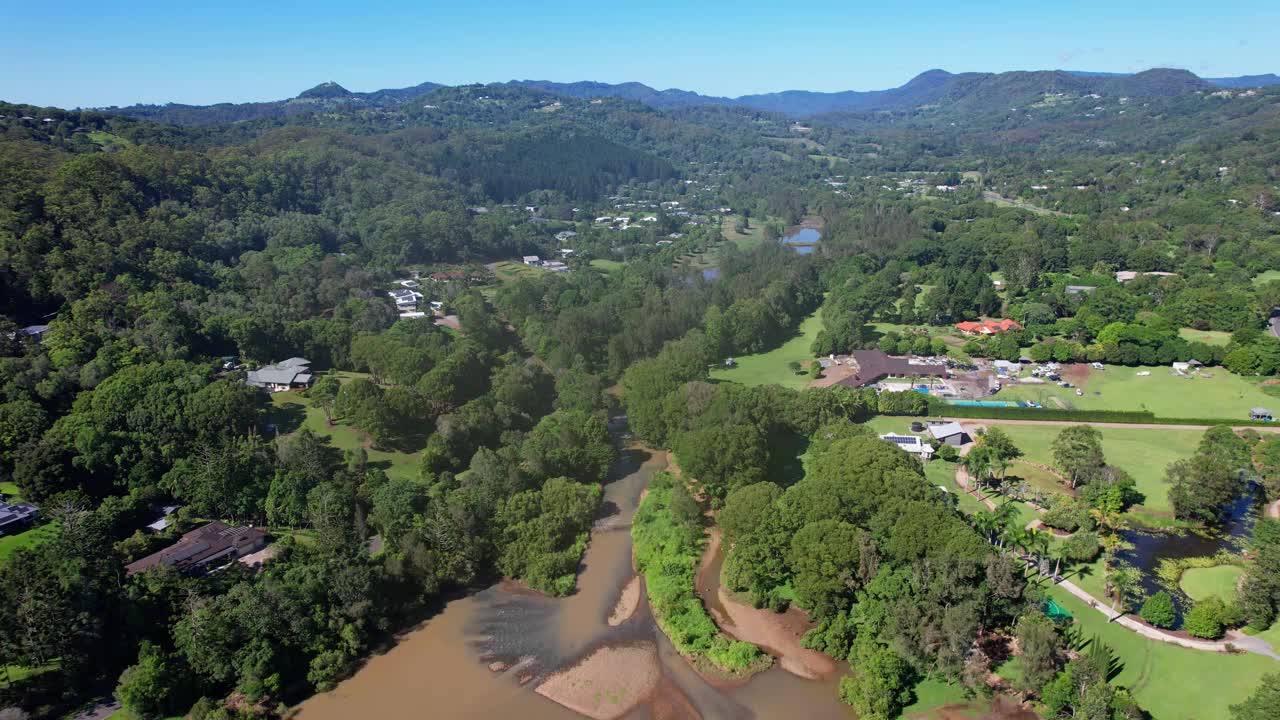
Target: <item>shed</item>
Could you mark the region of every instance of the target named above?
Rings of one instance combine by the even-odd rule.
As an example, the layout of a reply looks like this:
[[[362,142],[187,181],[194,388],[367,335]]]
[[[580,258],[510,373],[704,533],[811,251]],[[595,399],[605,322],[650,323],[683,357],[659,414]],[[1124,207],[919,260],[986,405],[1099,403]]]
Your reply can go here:
[[[930,425],[928,429],[930,434],[937,440],[946,444],[956,446],[962,445],[969,439],[963,427],[958,422],[947,422],[945,423]]]

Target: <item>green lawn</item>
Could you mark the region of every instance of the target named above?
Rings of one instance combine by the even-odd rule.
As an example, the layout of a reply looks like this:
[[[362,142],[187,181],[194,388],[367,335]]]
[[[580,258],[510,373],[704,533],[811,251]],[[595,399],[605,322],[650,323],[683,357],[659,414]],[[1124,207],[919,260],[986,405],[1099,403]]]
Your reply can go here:
[[[787,366],[792,360],[803,363],[814,359],[810,349],[822,325],[818,312],[801,322],[798,334],[778,348],[764,353],[734,358],[737,365],[733,368],[720,368],[710,371],[712,380],[735,382],[748,385],[776,384],[785,387],[799,389],[806,387],[811,379],[807,372],[795,373]]]
[[[7,482],[0,482],[0,493],[9,498],[14,502],[22,500],[21,492],[16,483],[5,481]]]
[[[1251,281],[1256,285],[1261,285],[1271,281],[1280,280],[1280,270],[1267,270],[1254,277]]]
[[[608,273],[619,271],[624,267],[625,263],[618,261],[606,259],[594,259],[589,261],[590,266],[594,267]]]
[[[946,683],[936,679],[926,679],[917,684],[915,688],[916,700],[912,705],[903,708],[901,716],[909,718],[931,718],[935,715],[930,711],[946,705],[961,704],[965,703],[969,700],[962,685]]]
[[[1215,595],[1227,602],[1235,603],[1237,582],[1244,572],[1243,568],[1233,565],[1220,565],[1206,568],[1191,568],[1184,571],[1180,583],[1182,590],[1194,600],[1199,601]]]
[[[58,522],[53,522],[37,526],[19,533],[0,537],[0,561],[4,560],[19,548],[32,547],[51,539],[58,533]]]
[[[1046,404],[1049,397],[1058,397],[1069,407],[1086,410],[1149,410],[1160,417],[1183,418],[1214,418],[1245,421],[1249,419],[1249,409],[1258,406],[1268,407],[1274,398],[1261,391],[1256,381],[1230,373],[1222,368],[1208,368],[1195,377],[1178,376],[1168,367],[1131,367],[1110,366],[1104,371],[1091,370],[1080,386],[1084,396],[1075,396],[1075,388],[1062,388],[1054,384],[1010,384],[991,398],[997,400],[1032,400]],[[1137,376],[1138,371],[1150,371],[1150,376]]]
[[[1114,682],[1131,690],[1142,707],[1156,719],[1191,718],[1198,720],[1229,720],[1229,705],[1241,702],[1252,694],[1264,674],[1280,672],[1280,663],[1255,654],[1230,655],[1194,650],[1147,639],[1121,626],[1107,622],[1104,616],[1061,588],[1055,587],[1049,591],[1055,601],[1073,615],[1084,639],[1097,635],[1115,652],[1123,667]]]
[[[282,433],[298,429],[306,428],[318,435],[328,437],[334,447],[340,450],[352,450],[359,447],[365,447],[370,465],[381,467],[392,477],[416,479],[419,472],[420,452],[391,452],[369,448],[365,433],[341,421],[329,427],[321,410],[312,406],[302,394],[294,391],[273,393],[270,400],[273,407],[271,421],[278,425]],[[339,378],[344,381],[364,375],[356,373],[339,373]]]
[[[1231,333],[1220,331],[1212,331],[1198,330],[1191,328],[1180,328],[1179,333],[1180,337],[1189,342],[1197,341],[1216,346],[1225,346],[1230,342]]]
[[[1171,510],[1164,481],[1165,468],[1174,461],[1192,456],[1204,431],[1171,429],[1139,429],[1096,425],[1103,437],[1103,450],[1108,462],[1130,473],[1135,480],[1138,489],[1146,498],[1142,506],[1147,510],[1164,513]],[[1027,460],[1054,466],[1051,444],[1064,427],[1049,425],[1000,425],[1024,453]]]

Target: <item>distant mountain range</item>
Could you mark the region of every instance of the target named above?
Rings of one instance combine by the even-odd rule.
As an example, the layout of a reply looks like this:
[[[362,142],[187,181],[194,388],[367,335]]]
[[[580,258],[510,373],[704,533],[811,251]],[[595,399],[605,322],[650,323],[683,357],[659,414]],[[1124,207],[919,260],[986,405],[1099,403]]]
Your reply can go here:
[[[681,89],[658,90],[638,82],[614,84],[586,81],[566,83],[540,80],[514,80],[500,85],[521,87],[574,98],[622,98],[662,109],[702,106],[735,106],[780,113],[797,119],[830,113],[866,113],[909,110],[925,106],[953,103],[998,107],[1029,103],[1051,93],[1092,94],[1138,98],[1165,97],[1195,92],[1212,92],[1223,88],[1242,89],[1280,85],[1280,75],[1269,74],[1222,78],[1201,78],[1186,70],[1154,69],[1132,74],[1054,70],[993,73],[952,73],[937,68],[920,74],[900,87],[874,91],[821,92],[794,90],[729,98],[705,95]],[[355,93],[332,81],[308,89],[291,99],[269,102],[201,106],[176,104],[132,106],[106,109],[129,116],[183,124],[206,124],[272,117],[283,117],[322,110],[365,107],[392,107],[444,86],[428,82],[410,87]]]

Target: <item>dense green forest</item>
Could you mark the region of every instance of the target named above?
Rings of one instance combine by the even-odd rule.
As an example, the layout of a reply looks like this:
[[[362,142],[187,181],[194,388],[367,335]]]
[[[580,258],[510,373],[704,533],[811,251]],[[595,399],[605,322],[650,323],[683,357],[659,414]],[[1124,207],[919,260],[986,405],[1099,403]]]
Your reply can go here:
[[[1086,659],[1070,660],[1019,568],[936,494],[914,461],[857,424],[877,414],[924,414],[925,399],[837,387],[799,391],[708,382],[709,366],[779,346],[821,308],[815,356],[861,348],[940,354],[926,333],[875,333],[873,323],[936,327],[985,315],[1017,318],[1024,330],[966,344],[958,356],[1150,365],[1194,359],[1244,375],[1280,375],[1280,341],[1265,330],[1280,295],[1280,223],[1280,93],[1274,89],[1219,97],[1172,91],[1121,104],[1118,98],[1048,101],[1015,117],[971,99],[936,108],[827,116],[799,135],[785,116],[738,106],[651,107],[621,98],[572,97],[519,86],[467,86],[380,101],[319,94],[289,112],[243,112],[178,126],[176,112],[123,114],[0,104],[0,483],[43,510],[42,541],[22,542],[0,561],[0,648],[13,680],[0,689],[2,703],[52,718],[114,691],[138,717],[271,715],[348,675],[367,652],[442,598],[508,576],[549,595],[569,594],[617,449],[608,418],[624,411],[640,440],[676,453],[701,509],[714,512],[730,546],[724,578],[763,607],[801,606],[817,624],[806,645],[869,670],[844,679],[840,695],[865,718],[895,716],[920,678],[945,678],[978,691],[991,660],[974,653],[975,638],[999,631],[1048,649],[1023,689],[1038,696],[1073,671],[1082,682],[1058,694],[1104,693],[1107,717],[1139,717],[1129,697]],[[165,569],[126,575],[124,567],[209,520],[266,527],[280,550],[260,573],[239,565],[197,578]],[[295,356],[309,359],[318,379],[301,397],[315,422],[245,383],[245,371]],[[457,326],[400,316],[386,291],[415,271]],[[807,256],[770,240],[805,217],[821,221],[823,242]],[[564,254],[570,271],[505,275],[499,261]],[[1254,574],[1247,583],[1250,614],[1275,615],[1274,581]],[[182,505],[171,528],[155,535],[141,530],[164,504]],[[685,556],[698,544],[675,524],[665,528]],[[1183,328],[1224,333],[1220,345],[1183,338]],[[1108,116],[1081,118],[1081,102],[1105,105]],[[808,444],[807,473],[787,451]],[[220,706],[231,693],[247,699],[236,712]],[[1119,281],[1117,271],[1166,272]],[[716,640],[715,653],[747,652]],[[336,427],[359,439],[340,447]],[[995,204],[984,192],[1031,208]]]

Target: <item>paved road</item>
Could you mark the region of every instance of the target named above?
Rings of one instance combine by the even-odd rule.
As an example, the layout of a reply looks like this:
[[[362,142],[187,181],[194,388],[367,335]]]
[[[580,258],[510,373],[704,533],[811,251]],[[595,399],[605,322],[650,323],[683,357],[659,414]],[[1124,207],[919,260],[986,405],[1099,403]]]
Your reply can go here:
[[[74,720],[104,720],[113,714],[119,711],[122,707],[119,701],[113,701],[95,704],[83,710],[75,716]]]

